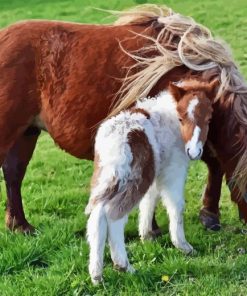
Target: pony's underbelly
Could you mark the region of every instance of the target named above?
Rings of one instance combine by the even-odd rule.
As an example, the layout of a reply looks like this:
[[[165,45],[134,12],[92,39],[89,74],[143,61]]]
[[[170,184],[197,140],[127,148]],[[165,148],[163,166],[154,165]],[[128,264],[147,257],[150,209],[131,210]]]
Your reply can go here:
[[[35,118],[32,125],[37,127],[42,130],[48,132],[54,141],[61,149],[74,156],[78,158],[92,160],[94,154],[93,150],[94,134],[90,129],[83,127],[83,122],[80,129],[77,125],[73,125],[73,120],[70,125],[67,125],[65,129],[61,123],[57,126],[53,126],[46,122],[40,115]]]

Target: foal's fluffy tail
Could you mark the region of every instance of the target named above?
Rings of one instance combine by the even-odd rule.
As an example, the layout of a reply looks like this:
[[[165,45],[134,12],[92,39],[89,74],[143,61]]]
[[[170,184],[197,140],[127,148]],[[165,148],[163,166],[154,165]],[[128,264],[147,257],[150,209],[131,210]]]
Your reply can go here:
[[[130,153],[132,155],[119,155],[119,160],[113,164],[112,160],[110,165],[105,165],[101,167],[96,165],[93,177],[93,182],[96,186],[93,184],[91,197],[88,205],[86,211],[90,212],[100,201],[104,202],[107,215],[112,219],[115,220],[122,218],[125,214],[129,213],[134,206],[139,202],[153,182],[155,174],[153,150],[144,131],[136,129],[129,132],[127,138],[127,142],[128,148],[126,153]],[[99,160],[102,156],[99,150]],[[104,163],[104,158],[103,160],[98,163]],[[108,157],[110,159],[109,154]]]

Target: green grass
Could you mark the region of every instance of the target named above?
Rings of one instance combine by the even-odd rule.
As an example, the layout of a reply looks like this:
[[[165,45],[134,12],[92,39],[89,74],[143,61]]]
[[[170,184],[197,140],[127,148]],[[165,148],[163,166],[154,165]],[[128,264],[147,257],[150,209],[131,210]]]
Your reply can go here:
[[[11,233],[5,230],[4,225],[5,191],[3,182],[1,183],[2,193],[0,204],[0,284],[0,295],[211,295],[247,295],[247,256],[238,253],[238,248],[246,248],[247,238],[239,231],[243,228],[238,219],[236,207],[230,202],[228,190],[224,187],[221,201],[223,230],[217,233],[208,232],[203,229],[198,220],[198,214],[201,203],[200,197],[206,182],[206,168],[201,162],[192,163],[186,189],[187,206],[185,215],[186,233],[188,241],[197,249],[198,253],[195,257],[185,256],[172,246],[168,233],[168,219],[162,207],[158,209],[158,220],[165,234],[156,241],[142,244],[137,237],[137,218],[136,211],[130,216],[126,231],[128,253],[131,261],[138,271],[134,276],[113,271],[108,249],[105,258],[104,285],[93,287],[87,273],[88,248],[85,238],[86,217],[83,212],[88,199],[90,178],[92,171],[92,163],[75,159],[56,148],[49,136],[44,134],[40,139],[23,185],[24,206],[28,220],[39,229],[38,235],[30,237]],[[207,0],[203,1],[185,0],[167,1],[166,4],[184,14],[193,16],[197,20],[210,28],[216,36],[220,36],[230,44],[243,73],[247,78],[247,11],[246,0],[231,1],[227,0]],[[91,7],[121,9],[137,3],[145,3],[143,0],[134,1],[98,0],[91,1],[79,0],[8,0],[0,0],[0,27],[5,26],[15,21],[30,18],[60,19],[81,22],[108,22],[106,15],[89,8]],[[167,283],[161,281],[162,275],[168,275],[171,280]],[[164,1],[152,1],[159,4]]]

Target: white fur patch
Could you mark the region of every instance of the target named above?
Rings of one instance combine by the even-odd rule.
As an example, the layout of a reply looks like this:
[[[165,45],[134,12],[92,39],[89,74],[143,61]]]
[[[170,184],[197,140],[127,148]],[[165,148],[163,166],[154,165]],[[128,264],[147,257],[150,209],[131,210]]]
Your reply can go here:
[[[203,150],[203,146],[201,141],[199,141],[199,139],[201,131],[200,127],[196,126],[193,132],[193,134],[191,140],[186,143],[185,148],[186,152],[191,159],[198,159],[201,155]]]
[[[195,108],[198,104],[199,102],[198,98],[195,98],[191,100],[189,104],[187,110],[188,116],[193,122],[194,120],[194,112]]]

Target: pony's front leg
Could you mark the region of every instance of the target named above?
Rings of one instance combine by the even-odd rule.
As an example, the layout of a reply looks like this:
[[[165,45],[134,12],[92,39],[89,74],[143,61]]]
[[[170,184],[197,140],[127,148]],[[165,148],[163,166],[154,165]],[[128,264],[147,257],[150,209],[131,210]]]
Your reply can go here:
[[[3,163],[2,167],[7,190],[7,194],[6,221],[6,226],[11,230],[17,230],[24,233],[30,233],[34,232],[35,228],[31,225],[27,221],[25,216],[22,203],[21,188],[22,181],[25,175],[26,169],[31,158],[36,145],[37,140],[40,133],[39,129],[35,127],[29,127],[16,141],[12,148],[8,152]]]
[[[143,240],[147,239],[151,239],[161,234],[161,232],[159,228],[158,228],[154,230],[153,227],[153,219],[156,206],[159,199],[159,196],[156,185],[154,182],[153,184],[149,189],[142,199],[139,205],[139,234],[141,239]]]
[[[126,271],[131,273],[135,272],[135,269],[130,265],[127,254],[125,246],[124,237],[124,232],[125,224],[127,223],[128,217],[126,214],[123,218],[116,220],[112,220],[111,218],[107,217],[108,230],[108,237],[111,255],[112,260],[116,268],[121,271]]]
[[[104,251],[107,234],[107,219],[106,221],[105,211],[103,203],[99,203],[99,204],[95,206],[90,215],[87,225],[87,236],[88,242],[90,246],[89,267],[89,272],[93,283],[96,284],[100,283],[102,280],[103,265]]]
[[[170,222],[169,225],[171,240],[175,247],[181,250],[185,253],[188,254],[193,252],[193,248],[187,241],[185,237],[184,230],[183,216],[185,203],[184,198],[184,186],[187,173],[187,162],[183,161],[183,157],[181,157],[181,161],[179,161],[179,154],[176,159],[171,160],[170,165],[165,167],[164,171],[158,179],[157,183],[157,187],[160,191],[162,201],[165,206],[167,210]]]

